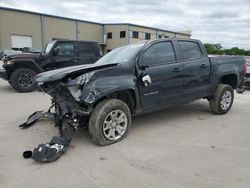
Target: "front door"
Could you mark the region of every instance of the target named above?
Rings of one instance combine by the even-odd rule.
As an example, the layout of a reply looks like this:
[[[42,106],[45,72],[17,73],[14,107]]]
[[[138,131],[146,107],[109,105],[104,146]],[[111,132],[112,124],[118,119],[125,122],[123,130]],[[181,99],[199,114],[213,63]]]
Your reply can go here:
[[[139,85],[141,100],[141,105],[144,110],[147,110],[148,108],[152,108],[170,104],[177,103],[181,100],[182,94],[182,86],[183,82],[182,73],[182,63],[177,62],[175,51],[173,45],[171,41],[166,41],[162,42],[159,42],[152,45],[143,53],[139,59],[140,74],[139,77]]]
[[[57,48],[59,48],[59,53],[57,54],[53,54],[53,58],[52,59],[54,67],[54,69],[71,66],[76,65],[78,64],[78,60],[74,42],[68,41],[61,41],[63,42],[59,42],[55,45],[54,49]]]

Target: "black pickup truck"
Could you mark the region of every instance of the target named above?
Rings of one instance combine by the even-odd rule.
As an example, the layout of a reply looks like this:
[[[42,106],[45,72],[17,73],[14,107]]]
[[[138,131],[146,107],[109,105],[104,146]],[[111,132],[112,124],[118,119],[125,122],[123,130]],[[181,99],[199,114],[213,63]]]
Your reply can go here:
[[[10,85],[15,89],[20,92],[29,92],[33,91],[37,88],[37,84],[34,79],[35,75],[42,72],[54,69],[76,65],[85,64],[90,64],[96,62],[100,57],[100,51],[99,44],[95,42],[83,41],[57,40],[56,40],[47,44],[47,45],[43,53],[22,53],[8,56],[4,59],[3,64],[4,69],[0,69],[0,77],[4,79],[9,81]]]
[[[83,126],[88,126],[93,142],[99,145],[108,145],[119,141],[126,137],[130,128],[132,115],[137,115],[157,110],[173,105],[186,103],[200,99],[208,99],[211,111],[217,114],[226,114],[230,109],[233,103],[234,97],[234,90],[242,86],[246,69],[245,61],[244,57],[221,57],[209,58],[203,44],[197,40],[160,39],[158,40],[150,41],[140,44],[134,44],[118,48],[112,51],[100,59],[94,64],[69,67],[42,73],[36,76],[36,80],[43,90],[52,97],[53,104],[55,108],[57,122],[66,126],[70,126],[77,130]]]

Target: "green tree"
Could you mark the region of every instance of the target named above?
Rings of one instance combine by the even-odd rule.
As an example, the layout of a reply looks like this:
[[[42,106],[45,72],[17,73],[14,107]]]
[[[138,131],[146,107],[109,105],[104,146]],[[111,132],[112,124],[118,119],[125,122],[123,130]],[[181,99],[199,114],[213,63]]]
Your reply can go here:
[[[221,44],[205,43],[204,45],[207,50],[208,54],[225,55],[241,55],[250,56],[250,50],[247,51],[243,49],[237,48],[239,47],[235,47],[228,49],[223,49],[222,45]]]

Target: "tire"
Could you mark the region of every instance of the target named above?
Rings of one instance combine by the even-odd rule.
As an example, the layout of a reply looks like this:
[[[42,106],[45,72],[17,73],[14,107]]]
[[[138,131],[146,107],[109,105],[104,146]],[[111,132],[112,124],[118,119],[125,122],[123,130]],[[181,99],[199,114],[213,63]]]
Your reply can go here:
[[[34,91],[37,87],[37,84],[35,80],[34,81],[34,77],[36,74],[33,70],[26,68],[21,68],[19,69],[18,69],[11,74],[10,81],[11,86],[16,90],[20,92],[30,92]]]
[[[213,113],[220,115],[225,114],[231,109],[234,99],[234,92],[232,87],[228,85],[224,84],[219,84],[215,92],[215,94],[213,98],[209,101],[210,108]]]
[[[127,135],[130,129],[131,125],[131,113],[129,108],[126,103],[120,100],[116,99],[106,99],[98,104],[93,111],[90,117],[89,122],[89,131],[92,136],[92,141],[97,145],[103,146],[113,144],[118,142],[124,139]]]

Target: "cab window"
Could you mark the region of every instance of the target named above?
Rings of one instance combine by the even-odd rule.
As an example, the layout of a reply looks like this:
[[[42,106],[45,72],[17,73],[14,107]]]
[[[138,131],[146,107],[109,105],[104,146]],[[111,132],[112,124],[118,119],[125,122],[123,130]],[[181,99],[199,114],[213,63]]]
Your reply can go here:
[[[200,48],[198,44],[199,43],[187,41],[179,41],[179,43],[183,56],[184,60],[198,59],[198,58],[202,57],[201,49]]]
[[[170,42],[162,42],[154,44],[147,49],[142,56],[142,57],[140,60],[141,63],[150,66],[152,66],[160,64],[167,64],[176,61],[176,58],[172,42],[168,41]]]
[[[59,52],[58,56],[71,56],[75,55],[75,51],[74,44],[73,42],[58,42],[56,46],[57,47],[60,49]]]

